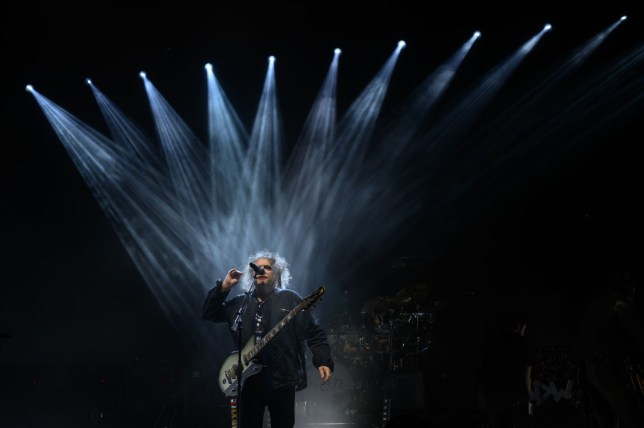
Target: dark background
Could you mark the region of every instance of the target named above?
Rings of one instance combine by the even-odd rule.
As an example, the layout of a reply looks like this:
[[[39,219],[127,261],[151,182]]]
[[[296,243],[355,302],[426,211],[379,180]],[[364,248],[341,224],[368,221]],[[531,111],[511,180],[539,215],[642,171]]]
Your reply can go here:
[[[0,293],[0,358],[7,387],[2,396],[12,398],[13,410],[0,425],[51,426],[24,411],[36,402],[44,414],[60,421],[81,420],[99,427],[100,395],[111,396],[106,383],[126,384],[132,409],[146,423],[164,412],[159,406],[177,389],[210,388],[196,373],[204,370],[188,363],[190,351],[171,328],[107,220],[31,96],[23,90],[27,83],[89,123],[101,123],[84,79],[90,76],[139,122],[152,127],[137,72],[145,70],[199,137],[205,135],[204,94],[200,68],[207,62],[214,62],[221,82],[245,124],[250,127],[263,81],[266,57],[278,57],[278,82],[288,141],[293,141],[313,100],[335,46],[343,48],[338,95],[339,110],[343,112],[392,51],[398,39],[407,41],[385,108],[390,107],[440,63],[475,30],[483,31],[487,48],[475,49],[454,91],[467,85],[549,21],[556,27],[542,52],[522,70],[526,81],[542,72],[546,64],[611,24],[624,13],[632,16],[596,53],[596,65],[642,42],[642,16],[636,16],[635,2],[618,2],[592,7],[545,3],[510,6],[389,2],[248,2],[194,6],[189,4],[119,5],[107,1],[74,7],[48,2],[5,6],[4,35],[2,212],[4,255]],[[431,284],[432,300],[446,304],[437,314],[436,346],[453,357],[450,364],[460,364],[466,339],[476,340],[481,321],[503,306],[524,308],[532,317],[532,340],[537,346],[573,344],[576,314],[609,273],[618,268],[629,269],[640,280],[642,253],[641,94],[635,94],[639,107],[603,128],[586,144],[515,180],[512,173],[498,179],[513,182],[505,192],[479,206],[455,225],[446,223],[444,234],[435,240],[424,223],[411,224],[389,248],[375,250],[368,274],[346,283],[352,313],[358,315],[363,302],[372,296],[392,295],[412,283]],[[183,393],[184,400],[204,412],[202,421],[212,417],[203,394]],[[60,388],[66,388],[69,401],[52,402]],[[208,390],[216,403],[219,391]]]

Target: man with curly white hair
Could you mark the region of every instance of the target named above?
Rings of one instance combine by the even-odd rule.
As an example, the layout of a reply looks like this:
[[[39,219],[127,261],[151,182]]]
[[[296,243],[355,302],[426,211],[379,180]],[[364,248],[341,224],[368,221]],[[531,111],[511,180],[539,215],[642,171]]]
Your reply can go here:
[[[264,412],[268,407],[272,428],[293,428],[295,421],[295,392],[307,386],[305,351],[307,344],[312,353],[312,362],[319,372],[322,383],[329,381],[334,366],[327,337],[310,310],[302,310],[291,320],[282,326],[277,334],[268,341],[256,357],[256,362],[261,370],[245,379],[242,385],[240,400],[240,415],[241,428],[262,428]],[[241,344],[246,343],[254,337],[257,341],[271,330],[304,299],[296,292],[288,288],[291,278],[288,263],[279,254],[263,249],[249,257],[248,269],[244,272],[232,267],[224,279],[217,281],[217,285],[209,292],[203,306],[202,319],[215,322],[227,322],[232,329],[246,297],[246,293],[227,299],[232,288],[239,284],[247,293],[251,290],[241,321]],[[236,344],[239,340],[238,332],[232,332]]]

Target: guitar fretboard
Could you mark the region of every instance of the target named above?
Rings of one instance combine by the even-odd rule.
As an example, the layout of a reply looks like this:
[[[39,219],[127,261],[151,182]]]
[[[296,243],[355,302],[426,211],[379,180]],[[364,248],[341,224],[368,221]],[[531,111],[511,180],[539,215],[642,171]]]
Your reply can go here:
[[[311,306],[321,294],[320,294],[313,298],[309,298],[303,301],[294,308],[278,323],[252,347],[250,351],[243,355],[244,364],[248,364],[253,359],[254,359],[264,346],[287,324],[301,311],[305,308]]]

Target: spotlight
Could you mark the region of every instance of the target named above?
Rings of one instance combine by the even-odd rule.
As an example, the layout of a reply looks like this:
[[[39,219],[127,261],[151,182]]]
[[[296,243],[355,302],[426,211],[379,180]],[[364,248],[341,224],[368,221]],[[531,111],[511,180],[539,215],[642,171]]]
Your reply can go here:
[[[398,47],[400,48],[404,48],[406,46],[406,42],[402,40],[398,42]]]
[[[544,29],[544,31],[550,31],[552,27],[551,24],[545,24]]]
[[[623,21],[627,19],[627,16],[625,15],[621,17],[620,20],[621,21]]]
[[[340,48],[336,48],[334,51],[335,56],[336,55],[340,55],[342,52]]]
[[[475,31],[473,35],[474,38],[477,39],[481,37],[481,32],[479,31]]]
[[[86,84],[90,86],[92,85],[92,83],[91,79],[87,78],[86,77],[85,82]]]
[[[139,72],[139,76],[144,79],[146,78],[146,73],[144,71],[140,71],[142,72]]]
[[[26,85],[25,90],[28,92],[32,92],[33,94],[34,89],[32,85],[31,84],[27,84],[29,85]]]
[[[271,56],[273,55],[269,56],[269,60],[270,64],[273,64],[274,63],[276,59],[275,56]]]

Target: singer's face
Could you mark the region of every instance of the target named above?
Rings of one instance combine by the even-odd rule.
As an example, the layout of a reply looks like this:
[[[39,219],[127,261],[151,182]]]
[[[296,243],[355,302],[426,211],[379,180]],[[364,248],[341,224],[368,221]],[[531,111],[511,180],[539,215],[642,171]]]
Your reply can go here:
[[[269,291],[273,289],[275,281],[273,274],[273,269],[272,264],[270,260],[265,258],[258,258],[254,263],[259,267],[263,268],[265,272],[263,275],[259,275],[255,274],[254,278],[256,287],[261,291]]]

